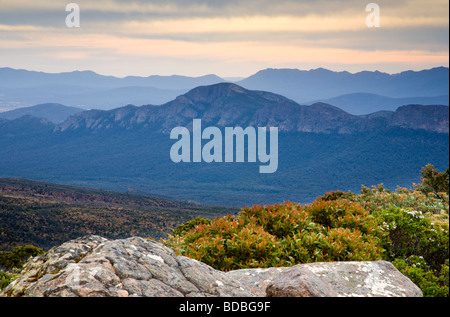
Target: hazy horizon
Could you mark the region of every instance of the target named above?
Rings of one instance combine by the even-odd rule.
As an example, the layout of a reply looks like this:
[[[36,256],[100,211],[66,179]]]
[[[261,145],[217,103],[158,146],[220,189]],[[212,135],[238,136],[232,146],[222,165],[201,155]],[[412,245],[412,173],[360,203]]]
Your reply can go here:
[[[258,70],[254,73],[252,73],[247,76],[222,76],[219,74],[211,73],[207,73],[194,76],[179,73],[167,74],[169,75],[154,74],[140,75],[130,74],[119,76],[100,73],[90,69],[75,69],[67,71],[55,72],[50,72],[31,69],[17,68],[6,66],[0,66],[0,70],[2,68],[8,68],[20,71],[25,71],[42,73],[53,74],[71,73],[78,72],[92,72],[98,75],[103,76],[109,76],[118,78],[123,79],[129,77],[142,77],[142,78],[154,76],[168,77],[172,76],[189,77],[194,77],[217,76],[222,79],[231,81],[235,80],[236,81],[245,79],[252,76],[261,71],[272,69],[279,70],[285,70],[312,71],[320,69],[324,69],[328,71],[335,72],[347,72],[352,74],[356,74],[362,72],[379,72],[391,75],[395,75],[404,72],[412,71],[416,72],[425,71],[437,68],[449,68],[449,66],[439,65],[433,67],[415,70],[411,69],[406,69],[396,72],[391,73],[377,70],[368,70],[364,69],[359,71],[337,70],[334,70],[322,67],[313,68],[309,69],[289,68],[267,68]]]

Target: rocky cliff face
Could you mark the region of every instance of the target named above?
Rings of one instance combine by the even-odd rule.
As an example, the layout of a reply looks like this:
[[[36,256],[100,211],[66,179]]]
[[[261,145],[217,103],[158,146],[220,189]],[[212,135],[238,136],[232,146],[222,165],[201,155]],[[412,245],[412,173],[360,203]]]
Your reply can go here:
[[[235,84],[222,83],[214,85],[198,87],[168,103],[159,107],[153,106],[147,106],[139,107],[129,106],[109,111],[89,111],[77,114],[58,126],[56,130],[60,131],[84,129],[94,130],[119,128],[124,129],[132,129],[138,127],[147,127],[166,133],[170,133],[171,129],[177,126],[191,127],[193,118],[202,119],[203,124],[221,127],[247,126],[278,127],[280,131],[289,132],[337,133],[345,134],[368,131],[382,128],[399,126],[404,128],[421,129],[438,132],[448,133],[449,108],[445,106],[419,106],[413,105],[401,108],[396,112],[385,112],[381,115],[354,116],[334,106],[323,103],[317,103],[311,106],[302,106],[282,96],[267,92],[247,90]]]
[[[31,259],[25,266],[21,276],[0,293],[4,297],[198,297],[324,297],[353,296],[418,297],[422,296],[420,289],[387,262],[351,262],[317,263],[299,265],[289,268],[253,269],[233,271],[226,273],[214,269],[205,264],[183,256],[176,256],[174,251],[157,242],[136,237],[120,240],[109,240],[96,236],[89,236],[67,242],[50,250],[42,256]]]

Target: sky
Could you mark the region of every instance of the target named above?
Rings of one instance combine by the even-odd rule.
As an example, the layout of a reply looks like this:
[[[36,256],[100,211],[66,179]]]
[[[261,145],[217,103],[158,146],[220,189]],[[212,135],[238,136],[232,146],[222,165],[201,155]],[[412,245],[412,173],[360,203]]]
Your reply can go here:
[[[267,0],[189,0],[122,1],[114,0],[72,1],[79,6],[80,26],[71,28],[66,25],[67,12],[66,7],[70,0],[0,0],[0,67],[7,67],[55,73],[79,70],[91,70],[100,74],[121,77],[127,76],[174,75],[198,76],[213,74],[223,77],[247,77],[265,68],[294,68],[306,70],[322,67],[332,70],[356,72],[365,70],[395,73],[407,70],[420,70],[449,65],[449,0],[375,0],[379,8],[379,27],[368,27],[366,21],[368,16],[375,13],[366,11],[366,7],[371,1],[349,0],[345,1]]]

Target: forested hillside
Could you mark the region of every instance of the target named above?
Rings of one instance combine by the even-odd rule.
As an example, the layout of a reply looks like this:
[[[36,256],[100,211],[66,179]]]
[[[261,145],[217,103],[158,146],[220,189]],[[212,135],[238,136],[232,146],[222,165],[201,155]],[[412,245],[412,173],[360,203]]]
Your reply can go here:
[[[164,237],[180,224],[198,216],[210,218],[238,211],[231,208],[209,207],[173,201],[166,199],[141,195],[112,192],[17,179],[0,179],[0,250],[11,249],[18,245],[31,244],[41,248],[46,249],[64,242],[88,234],[96,234],[107,237],[114,238],[127,237],[136,235],[157,238]]]

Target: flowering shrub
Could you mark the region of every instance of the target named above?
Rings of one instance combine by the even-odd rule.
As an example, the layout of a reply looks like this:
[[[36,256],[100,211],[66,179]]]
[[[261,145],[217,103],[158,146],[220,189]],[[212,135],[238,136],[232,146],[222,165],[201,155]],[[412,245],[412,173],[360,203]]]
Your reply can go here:
[[[412,282],[419,286],[425,297],[449,297],[449,260],[447,259],[444,264],[442,264],[439,270],[434,270],[429,267],[422,257],[418,256],[411,256],[406,259],[396,259],[393,263],[402,273],[410,278]]]
[[[389,234],[389,239],[383,241],[382,246],[387,249],[385,259],[393,262],[395,266],[421,288],[425,296],[448,296],[449,277],[448,272],[449,244],[449,201],[448,184],[445,185],[445,177],[448,183],[448,169],[445,173],[438,173],[431,165],[422,169],[422,184],[413,184],[413,190],[399,187],[394,191],[386,190],[383,185],[373,186],[369,188],[363,186],[359,195],[355,195],[352,200],[361,204],[367,210],[379,220],[380,228]]]
[[[420,191],[398,187],[395,191],[386,190],[383,185],[378,185],[370,188],[363,186],[359,195],[355,195],[351,200],[355,201],[362,205],[365,209],[371,213],[377,210],[385,210],[390,208],[388,207],[406,208],[410,208],[414,210],[419,210],[423,213],[428,213],[438,215],[447,215],[446,219],[448,222],[449,206],[449,197],[448,193],[441,193],[442,199],[438,198],[435,194],[431,193],[426,194]]]
[[[427,264],[433,269],[439,269],[448,257],[449,249],[449,228],[448,223],[434,223],[420,211],[391,207],[387,210],[377,211],[373,214],[379,221],[381,228],[389,233],[389,244],[384,246],[388,251],[386,255],[389,260],[399,259],[406,259],[412,256],[419,256],[423,258]]]

